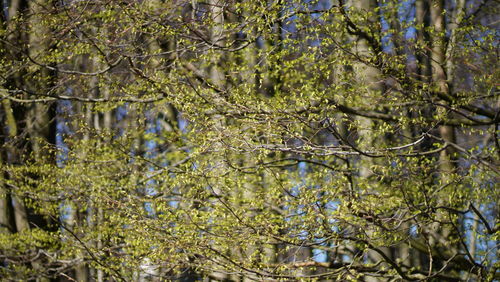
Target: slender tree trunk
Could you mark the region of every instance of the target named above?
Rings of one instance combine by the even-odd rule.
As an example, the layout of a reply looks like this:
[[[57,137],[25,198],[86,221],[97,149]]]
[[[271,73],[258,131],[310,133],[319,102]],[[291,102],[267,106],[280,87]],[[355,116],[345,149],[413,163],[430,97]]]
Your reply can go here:
[[[223,25],[225,21],[224,16],[224,6],[226,2],[222,0],[209,0],[208,2],[210,18],[213,23],[210,29],[210,41],[219,46],[224,45],[223,34],[224,29]],[[208,73],[211,83],[219,89],[225,86],[225,80],[224,73],[219,66],[223,59],[215,55],[208,70]],[[223,280],[236,279],[223,272],[215,272],[210,275],[217,279]],[[217,114],[214,118],[215,126],[221,129],[224,127],[225,120],[223,116]],[[216,104],[223,103],[217,93],[214,93],[214,99],[211,101]],[[223,146],[219,142],[213,146],[217,150],[223,150]],[[214,187],[215,193],[220,195],[224,192],[218,188],[220,187]],[[213,50],[214,54],[220,55],[220,52]],[[219,158],[216,162],[223,162]]]
[[[447,58],[446,49],[447,40],[446,35],[444,0],[434,0],[430,5],[430,14],[431,26],[434,31],[430,42],[432,47],[431,63],[432,71],[432,84],[442,97],[452,97],[451,90],[449,86],[448,75],[446,67],[449,64],[449,70],[452,71],[452,65],[448,63],[449,58]],[[440,152],[439,159],[439,165],[441,185],[448,185],[443,191],[444,193],[457,188],[452,184],[453,180],[452,174],[456,173],[456,167],[454,155],[455,151],[451,146]],[[450,226],[441,226],[440,222],[455,219],[449,219],[446,213],[439,213],[434,227],[436,231],[433,232],[433,238],[431,238],[431,245],[436,240],[444,239],[449,241],[457,236],[456,232]],[[446,125],[442,125],[438,127],[440,135],[444,142],[451,143],[456,143],[455,126]],[[449,246],[449,250],[453,253],[457,253],[459,248],[457,243]],[[441,267],[444,263],[437,262],[436,266]],[[444,115],[449,116],[449,113],[444,113]],[[446,110],[441,108],[437,110]]]
[[[435,32],[432,41],[432,54],[431,59],[432,71],[432,77],[434,85],[443,95],[450,96],[450,90],[447,81],[447,75],[445,67],[447,62],[446,57],[446,40],[445,36],[446,30],[445,26],[444,5],[444,0],[437,0],[430,4],[431,23]],[[449,174],[454,172],[455,168],[452,158],[453,151],[452,147],[440,152],[440,165],[442,177],[444,183],[450,181]],[[452,126],[444,125],[439,127],[439,131],[443,139],[447,142],[455,142],[455,136],[454,129]]]
[[[12,198],[9,190],[5,185],[3,178],[4,178],[3,169],[0,173],[0,232],[15,232],[13,215]],[[4,123],[4,129],[8,132],[4,135],[8,137],[4,141],[4,146],[8,147],[3,149],[7,151],[11,150],[9,143],[9,138],[18,134],[12,131],[17,130],[16,120],[15,120],[10,100],[6,99],[2,99],[2,108],[4,115],[5,122]],[[19,8],[20,0],[14,0],[9,3],[11,6],[4,6],[4,12],[6,11],[5,17],[6,25],[8,30],[12,28],[11,19],[16,16]],[[4,163],[8,157],[8,152],[4,154],[3,150],[0,153],[0,165]],[[2,98],[8,96],[7,90],[2,87],[0,90]]]
[[[0,173],[0,231],[3,232],[10,233],[15,231],[15,227],[13,215],[14,211],[13,211],[11,194],[4,181],[4,175],[3,170]],[[3,112],[5,121],[4,124],[4,130],[8,132],[4,135],[8,137],[4,141],[4,147],[0,155],[0,165],[3,165],[4,161],[3,158],[9,158],[9,155],[12,155],[13,151],[12,145],[9,143],[13,140],[8,140],[16,136],[17,125],[14,117],[10,101],[11,100],[5,99],[2,102]],[[2,89],[1,91],[6,91]]]
[[[366,65],[362,63],[356,63],[354,66],[354,71],[357,75],[357,80],[365,85],[367,99],[380,96],[384,90],[384,86],[380,70],[372,66]],[[357,131],[358,135],[358,148],[361,150],[370,150],[373,146],[375,141],[373,132],[375,124],[372,119],[359,116],[356,117],[358,125]],[[373,15],[369,20],[372,26],[380,25],[380,20],[376,11],[379,3],[375,0],[357,0],[351,2],[352,6],[360,13],[373,13]],[[369,186],[360,183],[366,183],[371,181],[369,179],[373,174],[369,167],[374,163],[374,159],[366,156],[361,156],[359,167],[359,177],[358,186],[354,189],[367,189]],[[380,50],[374,50],[374,46],[371,46],[367,39],[360,36],[353,39],[356,40],[355,52],[362,57],[367,58],[374,56],[374,53]],[[370,250],[366,253],[368,258],[372,263],[377,263],[383,260],[383,257],[375,251]],[[390,248],[386,247],[379,248],[387,257],[392,259],[392,252]],[[378,279],[371,277],[366,277],[365,281],[378,281]],[[371,34],[376,34],[377,30],[372,30]],[[365,28],[361,26],[358,28]],[[371,28],[376,29],[376,27]]]

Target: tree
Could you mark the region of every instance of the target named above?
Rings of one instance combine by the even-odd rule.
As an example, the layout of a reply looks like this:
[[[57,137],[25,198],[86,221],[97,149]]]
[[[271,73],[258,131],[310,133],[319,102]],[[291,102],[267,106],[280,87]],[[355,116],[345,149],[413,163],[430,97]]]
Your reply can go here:
[[[499,198],[498,184],[500,102],[497,91],[498,67],[498,22],[495,1],[458,0],[268,1],[36,1],[2,1],[3,12],[0,49],[2,56],[2,166],[0,214],[0,275],[12,280],[45,279],[86,281],[207,280],[338,280],[385,281],[394,280],[493,281],[499,279]]]

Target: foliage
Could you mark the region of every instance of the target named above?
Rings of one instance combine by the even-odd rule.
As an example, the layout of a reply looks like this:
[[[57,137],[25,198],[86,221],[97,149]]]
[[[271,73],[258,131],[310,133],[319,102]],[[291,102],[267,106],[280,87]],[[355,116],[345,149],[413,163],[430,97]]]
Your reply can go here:
[[[0,276],[10,279],[141,280],[192,280],[204,278],[215,280],[408,280],[499,280],[499,171],[498,24],[495,1],[374,1],[245,1],[40,1],[5,1],[0,36],[3,132],[0,219]]]

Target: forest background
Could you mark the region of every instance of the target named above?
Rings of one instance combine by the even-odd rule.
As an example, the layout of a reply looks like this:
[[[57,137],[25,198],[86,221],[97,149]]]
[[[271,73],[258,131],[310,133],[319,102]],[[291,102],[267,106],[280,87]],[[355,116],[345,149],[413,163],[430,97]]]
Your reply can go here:
[[[0,21],[0,124],[0,278],[13,281],[240,281],[263,280],[442,281],[500,281],[500,201],[498,185],[500,150],[498,137],[500,125],[499,72],[499,2],[495,0],[149,0],[57,0],[3,0]]]

